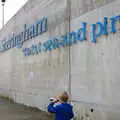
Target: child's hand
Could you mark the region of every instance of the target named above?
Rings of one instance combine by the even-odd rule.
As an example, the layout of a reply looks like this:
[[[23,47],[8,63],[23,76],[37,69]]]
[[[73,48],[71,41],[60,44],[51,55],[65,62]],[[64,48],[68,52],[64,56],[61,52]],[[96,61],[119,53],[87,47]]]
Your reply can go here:
[[[52,103],[56,103],[60,100],[54,98],[50,98],[50,102]]]

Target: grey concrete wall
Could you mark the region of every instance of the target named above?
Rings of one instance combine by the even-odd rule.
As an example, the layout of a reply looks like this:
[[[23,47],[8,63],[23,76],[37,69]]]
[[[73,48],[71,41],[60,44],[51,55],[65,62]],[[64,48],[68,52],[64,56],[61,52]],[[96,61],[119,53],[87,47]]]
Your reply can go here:
[[[68,48],[58,50],[48,53],[42,53],[37,56],[24,57],[23,52],[22,54],[22,49],[14,48],[1,54],[3,55],[3,59],[1,59],[1,63],[5,61],[5,65],[9,68],[2,68],[4,69],[8,69],[10,70],[6,73],[0,73],[5,75],[7,78],[8,74],[9,76],[7,79],[3,77],[4,78],[0,80],[2,81],[7,80],[10,82],[5,81],[8,83],[9,87],[3,87],[1,84],[1,88],[3,92],[6,90],[5,95],[9,95],[11,97],[17,102],[23,103],[27,105],[36,106],[42,109],[46,109],[46,106],[48,102],[49,97],[53,95],[57,95],[59,93],[64,90],[68,90]],[[18,33],[22,30],[25,23],[29,25],[35,23],[37,19],[42,19],[43,16],[48,16],[49,20],[48,21],[48,32],[45,33],[35,38],[25,42],[23,46],[23,48],[25,47],[29,47],[33,44],[35,44],[39,42],[39,41],[43,42],[49,40],[49,39],[59,35],[65,34],[68,30],[68,23],[67,4],[66,0],[58,1],[59,0],[55,0],[51,1],[41,2],[40,4],[36,3],[38,2],[37,0],[35,5],[35,2],[33,7],[33,4],[29,3],[24,6],[6,25],[1,32],[4,36],[10,36],[12,32],[17,33]],[[2,33],[7,30],[9,32]],[[6,56],[8,57],[6,61],[5,60]],[[55,6],[58,5],[60,6]],[[13,25],[14,22],[14,27]],[[7,62],[9,61],[10,63]]]
[[[73,101],[77,102],[76,107],[78,110],[82,108],[84,112],[81,113],[85,114],[87,113],[92,114],[88,111],[91,107],[95,108],[95,112],[90,116],[92,120],[95,119],[106,119],[110,120],[114,119],[118,120],[120,116],[119,115],[120,111],[119,109],[120,97],[118,93],[119,85],[120,85],[118,72],[120,68],[119,63],[119,46],[118,48],[119,42],[119,33],[115,34],[110,34],[107,38],[106,36],[102,37],[99,38],[96,44],[91,44],[90,41],[89,43],[90,39],[88,36],[88,41],[80,43],[71,47],[71,52],[72,70],[71,75],[72,73],[72,97]],[[71,21],[71,31],[78,29],[79,29],[80,22],[87,21],[88,25],[96,23],[99,19],[99,21],[103,21],[105,15],[106,16],[111,17],[119,14],[119,1],[116,1],[116,2],[108,4],[103,7],[94,10],[89,13],[83,15]],[[86,106],[85,108],[84,110],[84,106]],[[118,26],[119,28],[119,23]]]
[[[41,109],[46,110],[46,105],[47,107],[49,97],[58,95],[60,93],[65,90],[69,91],[70,90],[72,94],[71,99],[77,116],[84,116],[88,113],[89,117],[84,119],[99,120],[119,120],[120,116],[119,114],[120,112],[119,105],[120,107],[119,84],[120,86],[119,77],[120,79],[119,72],[120,67],[119,64],[119,33],[114,34],[110,34],[108,37],[104,36],[98,38],[96,44],[91,43],[90,40],[81,42],[77,44],[72,45],[70,50],[71,50],[70,58],[71,62],[71,90],[69,87],[69,56],[68,47],[57,49],[47,53],[40,53],[42,54],[26,57],[23,55],[22,49],[26,47],[29,47],[33,44],[37,44],[39,41],[44,42],[48,40],[57,36],[63,35],[69,31],[69,23],[70,21],[70,31],[76,30],[80,28],[80,23],[84,21],[89,23],[88,25],[95,23],[99,20],[103,21],[104,16],[112,17],[119,14],[120,8],[119,9],[120,1],[118,0],[98,0],[94,1],[90,0],[71,0],[71,4],[70,15],[71,19],[69,21],[68,0],[33,0],[29,0],[29,1],[4,27],[0,32],[1,40],[12,34],[12,32],[19,33],[23,28],[23,24],[33,24],[37,19],[41,19],[43,15],[44,16],[48,16],[48,31],[41,35],[24,43],[21,49],[15,48],[9,50],[5,52],[0,53],[0,93],[11,97],[17,102],[32,106],[35,106]],[[94,108],[95,110],[91,115],[90,108]]]

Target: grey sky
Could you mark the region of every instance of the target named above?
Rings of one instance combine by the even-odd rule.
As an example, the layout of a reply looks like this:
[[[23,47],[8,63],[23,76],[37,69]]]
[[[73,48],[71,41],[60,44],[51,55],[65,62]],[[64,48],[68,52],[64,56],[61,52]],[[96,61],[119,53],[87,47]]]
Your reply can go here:
[[[19,9],[28,1],[26,0],[6,0],[5,7],[5,24]],[[2,26],[2,7],[0,2],[0,29]],[[1,1],[2,0],[0,0],[0,1]]]

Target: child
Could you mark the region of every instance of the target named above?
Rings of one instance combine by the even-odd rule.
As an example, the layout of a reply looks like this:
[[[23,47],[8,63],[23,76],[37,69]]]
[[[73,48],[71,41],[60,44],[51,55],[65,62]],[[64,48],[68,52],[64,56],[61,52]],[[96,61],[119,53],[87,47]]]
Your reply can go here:
[[[59,98],[60,99],[54,99],[53,102],[52,100],[48,106],[48,111],[51,113],[55,113],[55,120],[71,120],[73,117],[74,116],[73,112],[73,108],[68,102],[67,104],[69,97],[67,93],[68,92],[63,92]],[[55,104],[58,103],[60,104]]]

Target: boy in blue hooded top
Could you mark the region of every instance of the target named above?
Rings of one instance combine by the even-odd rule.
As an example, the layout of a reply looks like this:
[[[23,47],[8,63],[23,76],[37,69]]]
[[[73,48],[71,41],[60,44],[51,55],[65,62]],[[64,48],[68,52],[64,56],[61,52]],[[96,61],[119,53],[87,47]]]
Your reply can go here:
[[[53,100],[48,106],[48,111],[51,113],[55,113],[55,120],[71,120],[73,117],[74,116],[73,111],[73,107],[68,103],[67,102],[69,97],[68,96],[67,92],[64,92],[59,98],[59,100]],[[57,103],[59,104],[56,104]]]

